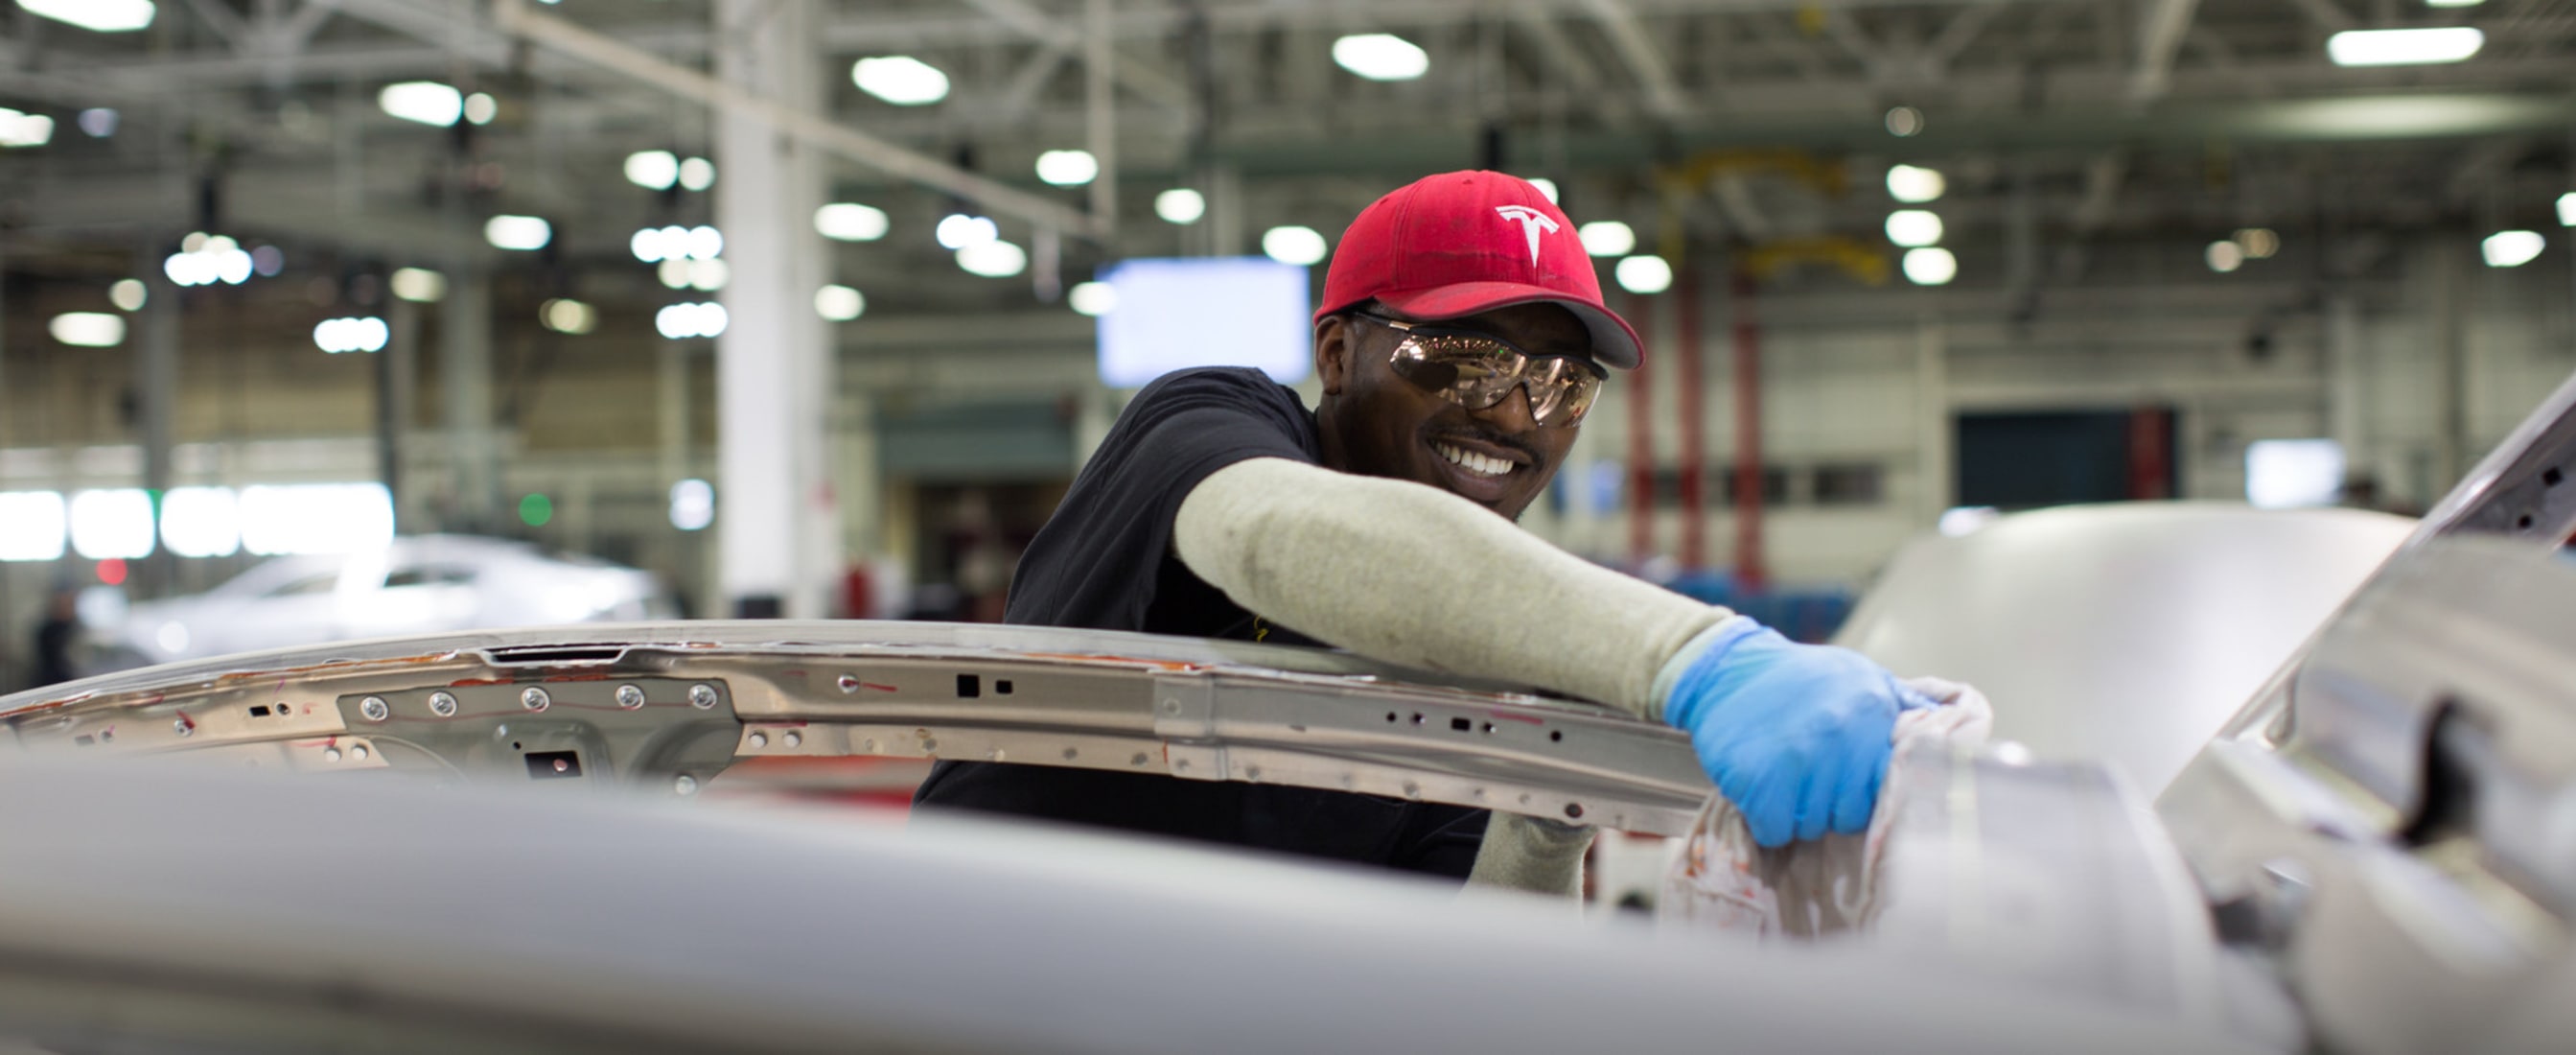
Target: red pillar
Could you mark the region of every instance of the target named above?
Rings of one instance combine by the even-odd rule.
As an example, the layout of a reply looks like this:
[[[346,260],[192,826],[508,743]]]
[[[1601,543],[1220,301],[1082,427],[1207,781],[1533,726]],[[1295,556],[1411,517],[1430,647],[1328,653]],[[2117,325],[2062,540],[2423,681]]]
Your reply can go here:
[[[1736,417],[1735,515],[1736,519],[1735,569],[1740,585],[1747,590],[1760,590],[1767,580],[1763,547],[1763,518],[1760,367],[1762,333],[1755,313],[1757,288],[1752,276],[1738,272],[1731,285],[1734,346],[1734,390]]]
[[[1629,501],[1631,562],[1640,566],[1653,555],[1654,474],[1649,376],[1651,317],[1652,302],[1642,295],[1630,295],[1626,317],[1637,332],[1641,347],[1640,363],[1627,380],[1633,391],[1627,402],[1629,433]]]
[[[1695,268],[1686,268],[1680,277],[1679,342],[1675,357],[1680,423],[1679,497],[1684,521],[1679,560],[1686,571],[1705,567],[1706,505],[1704,498],[1705,452],[1701,332],[1702,288]]]

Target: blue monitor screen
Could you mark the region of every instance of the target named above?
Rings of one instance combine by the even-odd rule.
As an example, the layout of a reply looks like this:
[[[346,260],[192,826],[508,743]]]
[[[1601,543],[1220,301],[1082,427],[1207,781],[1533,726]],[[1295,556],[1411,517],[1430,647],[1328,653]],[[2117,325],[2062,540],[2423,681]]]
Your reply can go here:
[[[1256,367],[1285,385],[1304,379],[1312,369],[1312,352],[1308,268],[1260,257],[1130,259],[1116,265],[1100,278],[1115,291],[1114,305],[1098,318],[1098,371],[1105,385],[1122,388],[1140,387],[1167,372],[1204,365]]]

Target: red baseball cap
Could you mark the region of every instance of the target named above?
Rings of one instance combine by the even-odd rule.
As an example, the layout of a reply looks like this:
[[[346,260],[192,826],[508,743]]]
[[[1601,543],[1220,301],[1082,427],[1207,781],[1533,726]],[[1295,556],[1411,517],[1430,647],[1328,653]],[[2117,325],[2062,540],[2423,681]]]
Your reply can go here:
[[[1518,177],[1487,171],[1458,171],[1426,177],[1384,196],[1363,210],[1346,230],[1329,265],[1318,320],[1373,299],[1406,316],[1424,320],[1451,319],[1524,303],[1553,302],[1571,310],[1589,329],[1596,359],[1608,366],[1634,369],[1642,360],[1642,344],[1632,327],[1605,305],[1593,265],[1571,221],[1538,188]]]

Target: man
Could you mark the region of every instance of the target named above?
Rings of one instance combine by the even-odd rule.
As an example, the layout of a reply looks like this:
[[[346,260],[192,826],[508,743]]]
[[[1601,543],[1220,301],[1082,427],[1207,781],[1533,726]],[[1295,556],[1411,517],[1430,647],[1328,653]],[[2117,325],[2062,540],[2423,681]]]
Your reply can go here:
[[[1248,369],[1185,370],[1149,384],[1126,409],[1016,569],[1005,621],[1342,647],[1381,660],[1541,686],[1671,723],[1689,732],[1704,766],[1766,846],[1867,826],[1897,711],[1930,703],[1857,653],[1791,643],[1754,622],[1574,558],[1513,526],[1558,470],[1609,370],[1637,367],[1642,351],[1633,330],[1607,307],[1573,223],[1528,182],[1495,172],[1432,175],[1380,199],[1357,217],[1337,248],[1314,321],[1314,359],[1324,395],[1310,414],[1294,392]],[[1557,891],[1575,884],[1588,831],[1541,820],[1485,812],[1336,792],[1061,768],[942,762],[915,796],[920,805],[1027,815]]]

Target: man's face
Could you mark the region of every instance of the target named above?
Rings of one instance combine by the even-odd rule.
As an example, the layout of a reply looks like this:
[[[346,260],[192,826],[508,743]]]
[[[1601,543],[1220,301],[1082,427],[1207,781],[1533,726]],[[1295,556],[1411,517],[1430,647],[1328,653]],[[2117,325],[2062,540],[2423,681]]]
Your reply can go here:
[[[1545,490],[1577,436],[1576,426],[1544,426],[1535,421],[1526,387],[1516,389],[1492,407],[1470,411],[1395,374],[1388,360],[1404,334],[1368,320],[1334,316],[1317,325],[1317,364],[1326,394],[1321,410],[1327,464],[1344,471],[1415,481],[1450,491],[1515,520]],[[1562,306],[1541,303],[1515,306],[1437,323],[1440,328],[1471,331],[1497,337],[1533,355],[1570,354],[1590,358],[1591,338],[1582,322]]]

